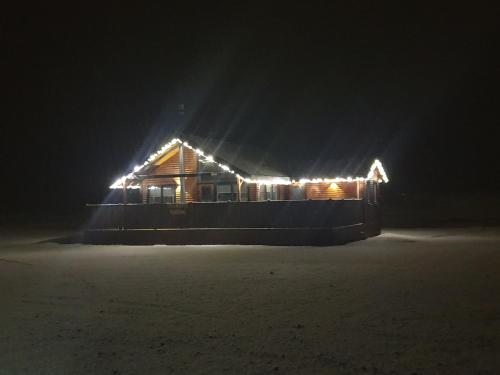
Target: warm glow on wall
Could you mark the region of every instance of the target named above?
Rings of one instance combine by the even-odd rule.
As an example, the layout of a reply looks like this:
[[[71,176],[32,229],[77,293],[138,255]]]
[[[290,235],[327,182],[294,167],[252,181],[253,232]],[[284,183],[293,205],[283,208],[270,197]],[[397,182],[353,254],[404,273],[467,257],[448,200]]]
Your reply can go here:
[[[334,182],[330,184],[329,189],[336,190],[340,189],[339,188],[339,185],[338,187],[337,183]]]

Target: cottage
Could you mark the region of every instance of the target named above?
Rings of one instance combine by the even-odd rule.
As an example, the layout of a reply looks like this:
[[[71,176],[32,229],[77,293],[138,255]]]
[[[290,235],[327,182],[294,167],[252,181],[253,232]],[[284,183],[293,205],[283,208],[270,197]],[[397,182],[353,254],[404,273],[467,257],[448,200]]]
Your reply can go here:
[[[137,243],[197,244],[218,243],[296,245],[329,245],[366,238],[380,233],[378,185],[389,181],[380,160],[337,161],[323,160],[312,165],[297,163],[291,166],[265,153],[250,150],[243,146],[205,139],[192,139],[188,141],[174,138],[126,175],[115,181],[110,188],[121,193],[123,201],[119,204],[88,205],[92,218],[85,233],[85,241],[91,243]]]
[[[358,161],[347,161],[345,165],[341,165],[337,162],[324,163],[310,167],[306,170],[307,175],[301,175],[293,170],[288,173],[281,171],[277,162],[271,163],[272,157],[266,158],[252,153],[240,146],[229,145],[208,140],[201,140],[204,145],[203,149],[189,142],[175,138],[149,157],[143,164],[135,167],[133,171],[114,182],[109,188],[123,190],[124,202],[128,202],[127,189],[139,189],[142,204],[180,204],[198,202],[236,202],[282,200],[327,200],[366,199],[377,202],[377,187],[379,183],[389,181],[380,160],[375,160],[368,164]]]

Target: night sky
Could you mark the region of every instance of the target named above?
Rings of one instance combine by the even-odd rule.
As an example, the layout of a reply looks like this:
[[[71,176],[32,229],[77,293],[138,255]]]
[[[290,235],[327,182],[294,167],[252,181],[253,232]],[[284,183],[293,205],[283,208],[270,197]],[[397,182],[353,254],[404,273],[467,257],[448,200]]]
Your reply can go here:
[[[477,191],[497,191],[500,187],[498,147],[500,67],[499,6],[470,2],[462,7],[458,2],[435,2],[430,6],[409,7],[405,2],[391,3],[353,1],[319,7],[271,7],[262,3],[246,7],[234,4],[195,6],[174,5],[125,7],[119,3],[94,6],[86,2],[79,9],[70,4],[49,7],[23,4],[3,9],[0,33],[1,43],[2,101],[1,154],[4,169],[3,210],[8,214],[49,209],[55,212],[76,209],[87,202],[100,202],[107,194],[107,186],[176,132],[221,138],[258,147],[280,158],[354,157],[369,154],[382,158],[392,182],[386,187],[392,192]]]

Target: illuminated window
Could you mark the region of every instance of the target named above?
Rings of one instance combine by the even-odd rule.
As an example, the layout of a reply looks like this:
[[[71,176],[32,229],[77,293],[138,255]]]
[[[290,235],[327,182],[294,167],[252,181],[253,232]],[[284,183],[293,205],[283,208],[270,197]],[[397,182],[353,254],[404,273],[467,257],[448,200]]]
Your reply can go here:
[[[157,186],[150,186],[148,189],[148,203],[152,204],[161,203],[161,188]]]
[[[165,185],[167,186],[162,186],[162,203],[173,204],[176,202],[176,186],[174,185]]]
[[[171,204],[175,203],[175,197],[176,185],[164,185],[162,186],[150,186],[148,189],[148,203],[152,204],[156,204],[163,203]]]

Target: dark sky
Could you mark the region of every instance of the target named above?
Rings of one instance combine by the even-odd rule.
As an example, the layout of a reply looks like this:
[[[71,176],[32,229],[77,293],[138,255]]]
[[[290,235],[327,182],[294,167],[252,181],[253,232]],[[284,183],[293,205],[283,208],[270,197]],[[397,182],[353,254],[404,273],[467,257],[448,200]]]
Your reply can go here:
[[[488,191],[499,189],[498,145],[500,68],[498,6],[488,3],[437,2],[412,8],[403,2],[328,2],[329,6],[274,7],[267,5],[171,5],[168,1],[157,7],[142,5],[127,9],[123,4],[35,6],[24,4],[8,7],[2,12],[1,35],[2,113],[1,152],[4,168],[5,211],[72,208],[103,199],[109,183],[139,161],[163,139],[179,131],[195,135],[218,137],[263,148],[278,157],[307,158],[373,155],[382,158],[392,179],[390,189],[397,192],[432,192],[440,189]],[[185,115],[178,114],[178,104],[184,104]]]

